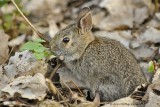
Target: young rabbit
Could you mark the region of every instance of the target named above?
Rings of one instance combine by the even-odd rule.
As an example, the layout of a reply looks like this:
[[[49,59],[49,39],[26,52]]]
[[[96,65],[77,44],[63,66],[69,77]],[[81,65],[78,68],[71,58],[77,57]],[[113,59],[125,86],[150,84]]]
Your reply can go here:
[[[91,30],[92,26],[92,16],[89,8],[85,7],[86,8],[83,8],[79,14],[77,23],[73,24],[72,24],[58,32],[53,38],[50,43],[51,50],[58,56],[62,59],[65,64],[66,68],[70,70],[70,74],[82,83],[85,83],[86,87],[90,89],[93,96],[95,96],[96,92],[99,92],[101,100],[102,101],[113,101],[120,98],[124,97],[132,93],[132,92],[136,87],[137,86],[143,83],[146,83],[146,81],[135,58],[134,57],[124,46],[117,41],[102,37],[98,37],[93,35]]]

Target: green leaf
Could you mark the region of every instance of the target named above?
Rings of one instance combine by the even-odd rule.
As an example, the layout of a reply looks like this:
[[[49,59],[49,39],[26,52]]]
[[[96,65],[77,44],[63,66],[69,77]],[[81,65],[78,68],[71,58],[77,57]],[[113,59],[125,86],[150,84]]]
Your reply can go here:
[[[40,38],[36,38],[38,39],[33,40],[33,42],[41,43],[46,42],[46,41]]]
[[[34,48],[34,52],[38,52],[39,53],[44,52],[45,49],[47,49],[41,46],[37,47],[35,50]]]
[[[10,22],[12,21],[12,16],[14,15],[10,14],[4,14],[3,17],[5,21]]]
[[[2,25],[1,27],[0,25],[0,29],[3,29]]]
[[[45,57],[44,53],[34,53],[35,58],[38,59],[43,59]]]
[[[51,55],[51,51],[50,50],[46,48],[45,52],[44,50],[45,57],[47,57]]]
[[[51,55],[51,53],[48,48],[44,47],[41,43],[37,42],[30,41],[26,43],[20,48],[21,51],[25,50],[29,50],[33,52],[36,59],[43,59],[45,57],[49,57],[47,56]]]
[[[12,15],[10,14],[4,14],[3,16],[4,22],[4,24],[3,24],[6,32],[8,30],[11,29],[13,21],[12,23]]]
[[[25,24],[23,23],[21,23],[19,27],[20,30],[25,30],[27,28]]]
[[[4,25],[6,31],[10,29],[11,29],[12,25],[12,22],[5,22]]]
[[[154,65],[153,61],[151,61],[147,64],[149,64],[148,71],[149,73],[153,73],[154,69]]]
[[[6,3],[10,0],[0,0],[0,7],[4,6],[6,4],[8,4]]]
[[[16,0],[14,1],[18,4],[21,4],[19,3],[23,0]]]
[[[36,51],[34,50],[39,49],[39,47],[43,47],[43,45],[39,43],[35,43],[35,42],[30,41],[26,43],[21,47],[20,51],[21,49],[22,51],[25,50],[29,50]]]

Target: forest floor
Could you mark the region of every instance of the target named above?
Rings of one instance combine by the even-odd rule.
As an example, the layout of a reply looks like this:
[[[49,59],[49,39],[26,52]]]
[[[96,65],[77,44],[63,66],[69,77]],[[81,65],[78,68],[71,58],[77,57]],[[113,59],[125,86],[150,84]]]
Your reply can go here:
[[[110,38],[118,41],[134,54],[142,70],[150,84],[148,85],[140,85],[131,95],[113,102],[107,102],[101,103],[101,107],[129,107],[127,106],[136,107],[159,107],[160,105],[160,54],[160,3],[156,0],[76,0],[38,0],[38,2],[35,0],[15,0],[20,9],[24,14],[41,34],[46,35],[52,38],[57,32],[61,29],[74,22],[80,10],[84,7],[90,7],[93,19],[93,26],[92,30],[94,35]],[[54,55],[49,52],[49,44],[42,40],[38,36],[20,14],[11,1],[7,0],[0,0],[0,106],[24,106],[28,107],[32,106],[43,107],[65,107],[69,106],[74,107],[94,107],[99,106],[99,102],[90,98],[87,89],[79,89],[77,84],[74,83],[71,78],[56,73],[54,77],[47,80],[46,75],[49,70],[56,66],[55,62]],[[73,89],[69,88],[67,84],[71,82],[77,88]]]

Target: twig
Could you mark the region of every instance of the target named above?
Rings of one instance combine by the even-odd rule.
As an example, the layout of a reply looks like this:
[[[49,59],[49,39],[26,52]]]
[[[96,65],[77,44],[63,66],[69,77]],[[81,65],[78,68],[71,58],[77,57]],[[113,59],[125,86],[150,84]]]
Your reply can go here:
[[[158,8],[159,8],[158,4],[158,0],[156,0],[154,1],[155,7],[155,12],[158,12]]]
[[[75,83],[75,81],[74,83],[71,79],[70,81],[72,84],[73,82],[73,85],[77,88],[81,95],[81,96],[85,96],[83,94],[79,88]]]
[[[61,65],[62,64],[58,64],[54,69],[51,74],[50,73],[49,79],[52,79],[53,76]]]
[[[73,95],[73,92],[72,91],[67,84],[62,81],[64,80],[61,80],[64,85],[68,88],[72,95]]]
[[[47,42],[50,42],[51,39],[46,37],[43,35],[37,30],[36,29],[31,23],[25,16],[22,12],[17,5],[14,0],[11,0],[11,1],[17,9],[18,11],[24,19],[30,26],[33,30],[34,31],[36,32],[39,37],[43,39]]]
[[[59,91],[57,88],[56,89],[63,100],[64,100],[65,104],[69,105],[70,106],[71,106],[66,100],[63,96]]]
[[[62,99],[65,103],[65,105],[69,105],[70,107],[70,105],[63,96],[60,92],[52,82],[50,79],[46,79],[47,84],[50,90],[53,94],[58,93],[61,97]]]
[[[13,46],[11,50],[12,51],[10,51],[8,56],[7,57],[4,61],[2,65],[6,63],[5,62],[9,59],[9,57],[11,54],[14,48]]]
[[[53,94],[57,94],[57,92],[56,88],[53,84],[50,79],[46,79],[46,82],[48,87]]]

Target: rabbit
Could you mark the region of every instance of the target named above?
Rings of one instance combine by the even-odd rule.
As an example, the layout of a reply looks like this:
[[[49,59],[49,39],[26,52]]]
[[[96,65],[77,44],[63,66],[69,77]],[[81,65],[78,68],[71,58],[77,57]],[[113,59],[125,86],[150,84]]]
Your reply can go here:
[[[76,23],[72,24],[61,30],[56,34],[54,36],[51,40],[50,45],[51,51],[57,55],[62,60],[65,65],[66,68],[69,69],[69,73],[78,81],[79,81],[84,84],[85,84],[86,88],[90,89],[91,91],[91,95],[95,96],[97,92],[98,93],[99,93],[101,102],[102,101],[113,101],[126,96],[130,95],[138,85],[145,83],[146,83],[146,80],[137,62],[137,61],[132,53],[123,46],[120,42],[110,39],[93,35],[92,30],[91,32],[92,26],[92,15],[90,10],[88,7],[84,7],[79,13]]]

